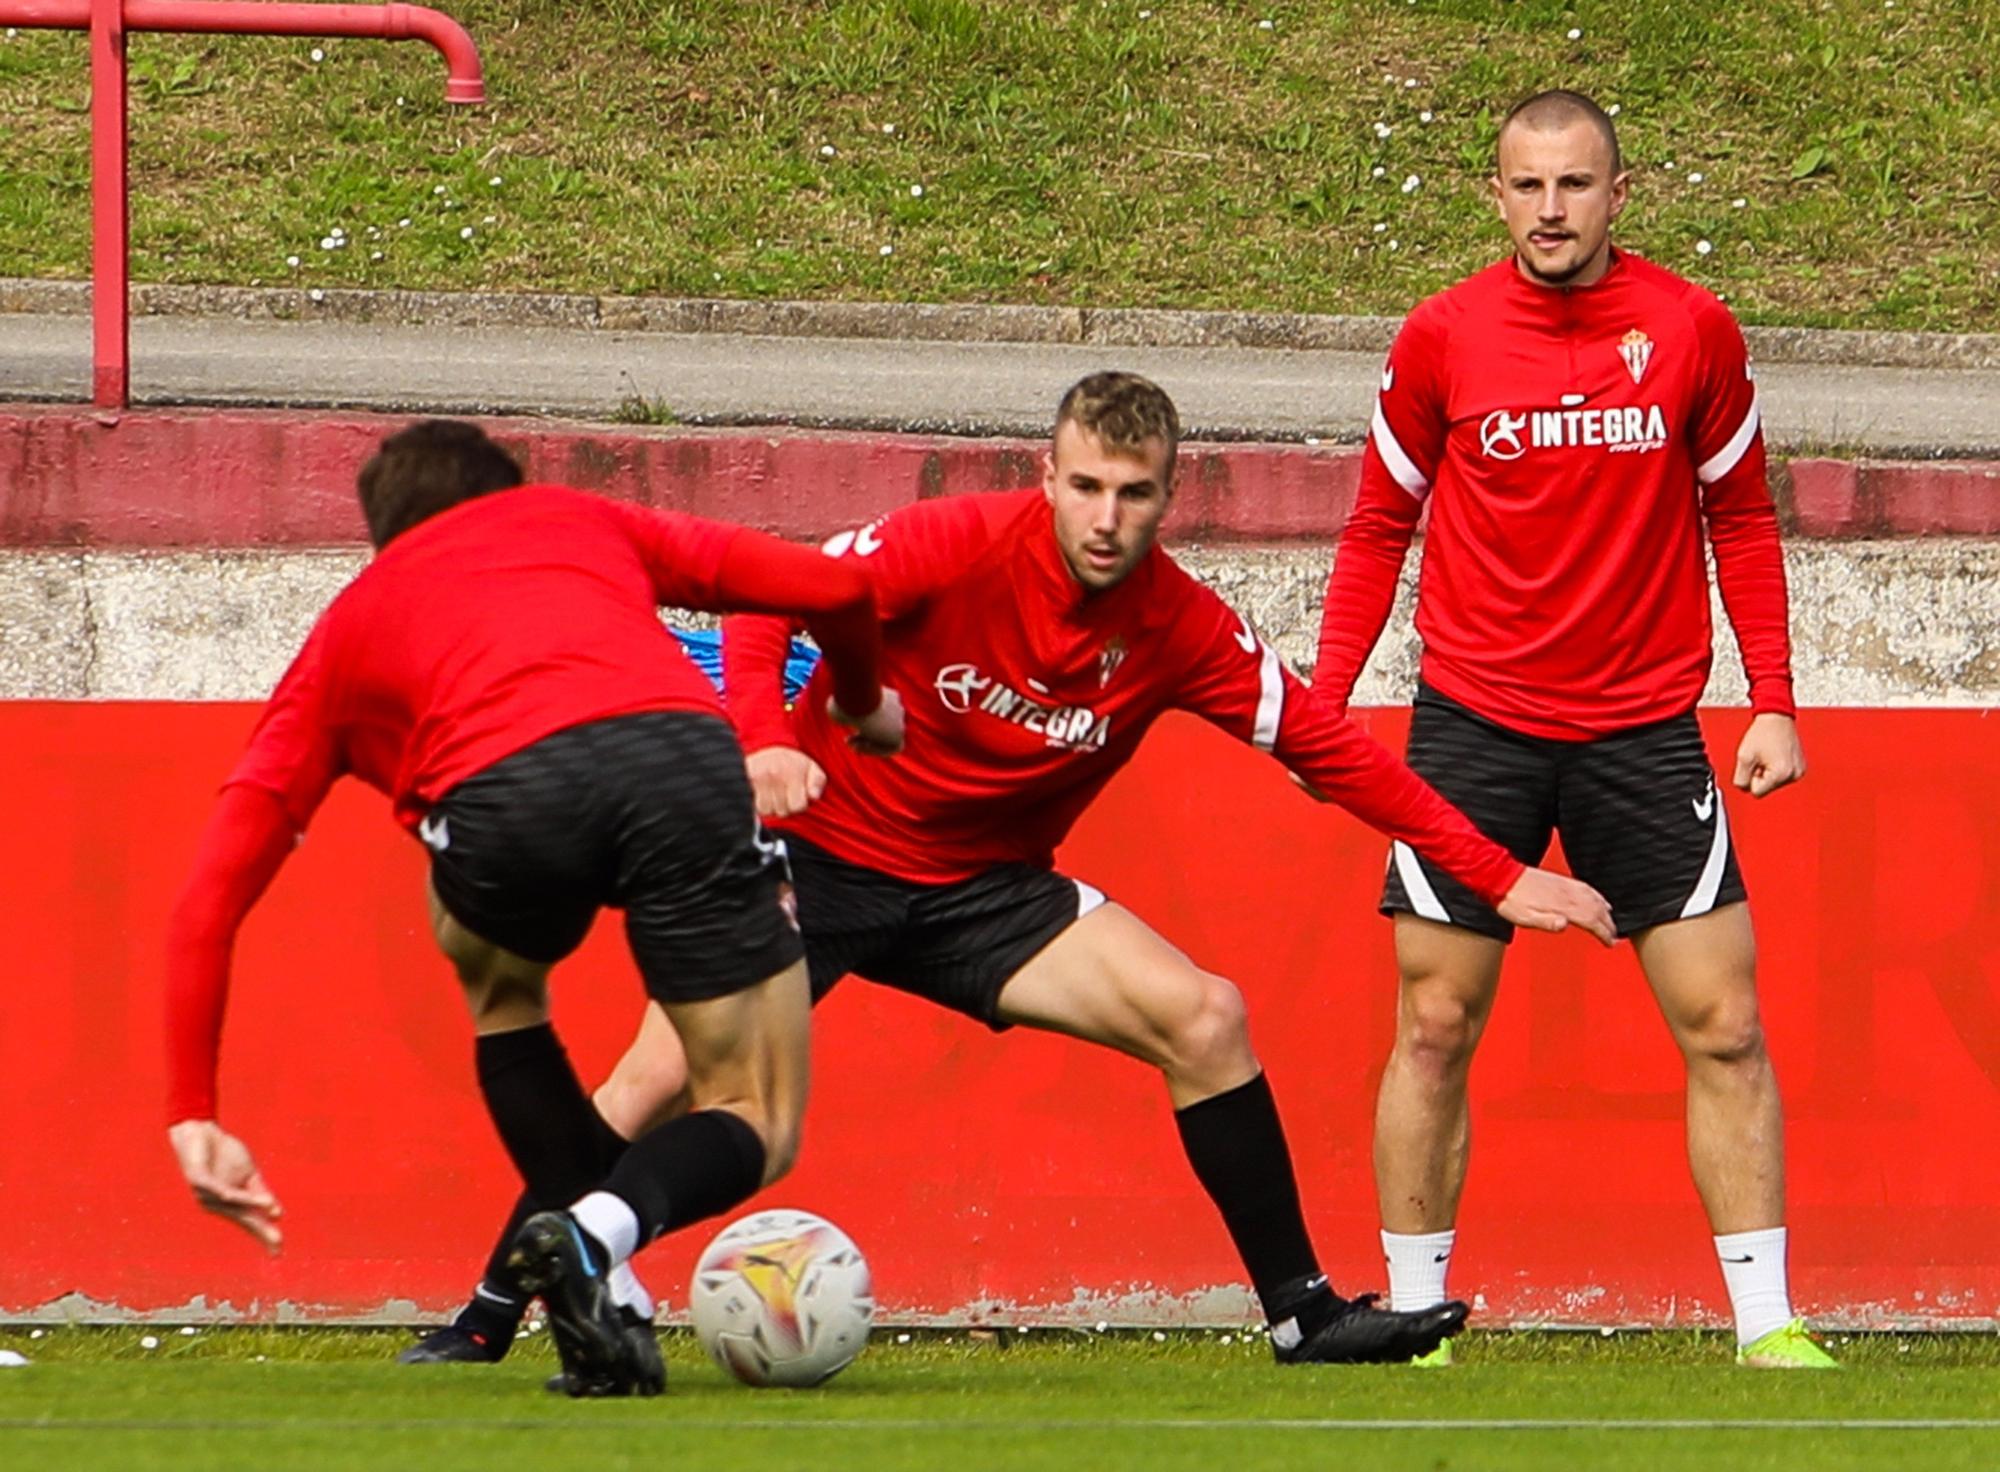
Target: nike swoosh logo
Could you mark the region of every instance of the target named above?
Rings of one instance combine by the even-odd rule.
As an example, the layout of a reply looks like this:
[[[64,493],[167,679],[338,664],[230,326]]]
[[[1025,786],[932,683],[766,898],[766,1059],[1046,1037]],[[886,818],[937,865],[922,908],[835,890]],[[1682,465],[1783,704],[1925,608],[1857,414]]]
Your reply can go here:
[[[425,845],[438,852],[447,851],[450,845],[450,837],[448,827],[448,819],[440,817],[434,820],[432,816],[427,815],[420,820],[418,827],[418,836]]]
[[[856,534],[853,551],[859,556],[868,556],[880,550],[882,542],[875,525],[871,523],[861,528]]]
[[[1691,801],[1691,806],[1697,817],[1701,822],[1706,823],[1711,819],[1714,809],[1715,795],[1712,788],[1705,794],[1703,799]]]
[[[1394,380],[1394,365],[1384,368],[1380,382],[1381,393],[1387,393],[1392,389]]]
[[[1755,1261],[1754,1255],[1745,1255],[1741,1257],[1724,1257],[1722,1261],[1734,1264],[1748,1264]]]
[[[1256,654],[1258,646],[1258,642],[1246,620],[1242,620],[1239,615],[1239,628],[1233,636],[1238,646],[1246,653]]]
[[[1434,1254],[1433,1263],[1444,1263],[1448,1261],[1451,1255],[1449,1252]]]

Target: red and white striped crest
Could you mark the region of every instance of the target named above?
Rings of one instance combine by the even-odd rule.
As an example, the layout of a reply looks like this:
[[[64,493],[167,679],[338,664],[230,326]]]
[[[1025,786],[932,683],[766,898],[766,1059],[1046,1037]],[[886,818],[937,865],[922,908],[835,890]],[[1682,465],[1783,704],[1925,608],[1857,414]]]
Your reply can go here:
[[[1641,381],[1651,358],[1654,344],[1646,334],[1635,328],[1627,333],[1618,345],[1618,350],[1635,384]]]

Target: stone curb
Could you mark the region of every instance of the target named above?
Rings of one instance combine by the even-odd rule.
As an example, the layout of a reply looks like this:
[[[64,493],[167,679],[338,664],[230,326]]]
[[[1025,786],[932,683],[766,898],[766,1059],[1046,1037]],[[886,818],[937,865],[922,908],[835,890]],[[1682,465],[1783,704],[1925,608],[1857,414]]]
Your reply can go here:
[[[223,317],[246,321],[316,320],[338,323],[755,335],[785,337],[1167,348],[1224,348],[1380,352],[1390,343],[1401,319],[1282,313],[870,302],[778,302],[526,293],[470,293],[328,289],[317,292],[288,287],[175,286],[154,284],[133,287],[133,311],[138,316]],[[1946,334],[1752,326],[1745,329],[1753,354],[1763,361],[1861,367],[2000,369],[2000,334]],[[0,314],[81,315],[90,311],[89,283],[0,277]]]

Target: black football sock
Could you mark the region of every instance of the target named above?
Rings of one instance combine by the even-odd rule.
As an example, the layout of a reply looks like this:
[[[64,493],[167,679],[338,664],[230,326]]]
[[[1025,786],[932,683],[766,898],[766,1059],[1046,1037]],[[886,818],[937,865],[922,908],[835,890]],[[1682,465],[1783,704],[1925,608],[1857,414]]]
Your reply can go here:
[[[620,1222],[617,1230],[607,1230],[600,1224],[618,1217],[579,1210],[577,1216],[587,1231],[611,1248],[612,1258],[622,1258],[665,1233],[726,1211],[749,1197],[761,1186],[767,1151],[758,1133],[736,1114],[720,1108],[693,1112],[668,1122],[643,1135],[626,1150],[599,1189],[622,1202],[634,1221]]]
[[[477,1071],[482,1093],[500,1137],[531,1195],[542,1201],[567,1206],[603,1178],[603,1136],[607,1128],[585,1093],[552,1026],[545,1024],[477,1037]]]
[[[1248,1273],[1267,1320],[1274,1325],[1297,1318],[1299,1331],[1309,1336],[1338,1305],[1320,1269],[1305,1226],[1289,1151],[1271,1090],[1262,1072],[1245,1084],[1177,1110],[1175,1117],[1191,1167],[1219,1210]]]
[[[521,1192],[491,1251],[475,1294],[453,1322],[468,1330],[490,1338],[503,1330],[510,1339],[533,1296],[520,1286],[516,1271],[507,1263],[515,1236],[528,1217],[547,1207],[530,1191]],[[629,1144],[593,1107],[593,1162],[598,1179],[608,1173]],[[558,1207],[569,1205],[573,1197],[555,1202]]]

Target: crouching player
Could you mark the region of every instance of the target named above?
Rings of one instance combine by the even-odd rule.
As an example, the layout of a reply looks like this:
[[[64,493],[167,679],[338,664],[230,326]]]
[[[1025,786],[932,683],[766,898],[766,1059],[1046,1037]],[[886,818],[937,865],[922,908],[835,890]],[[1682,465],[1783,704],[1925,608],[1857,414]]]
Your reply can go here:
[[[729,708],[745,741],[760,812],[784,829],[815,994],[850,973],[913,993],[999,1029],[1018,1024],[1067,1034],[1133,1055],[1161,1070],[1186,1154],[1239,1250],[1283,1363],[1400,1360],[1428,1352],[1465,1319],[1460,1302],[1397,1314],[1334,1294],[1310,1245],[1279,1113],[1248,1036],[1243,999],[1228,981],[1203,971],[1125,908],[1052,868],[1055,846],[1165,710],[1187,709],[1277,757],[1318,791],[1429,856],[1522,925],[1555,931],[1574,923],[1608,941],[1612,918],[1593,889],[1514,861],[1368,735],[1312,699],[1248,625],[1155,545],[1172,497],[1179,423],[1169,396],[1137,375],[1103,372],[1075,384],[1061,401],[1042,489],[921,501],[826,546],[837,562],[871,569],[882,614],[886,679],[911,693],[912,754],[895,764],[858,762],[822,709],[833,673],[822,669],[789,715],[778,684],[791,626],[781,617],[726,621],[724,650]],[[527,1295],[497,1254],[467,1309],[405,1355],[416,1361],[493,1359],[504,1353]],[[628,1130],[673,1101],[680,1079],[672,1031],[653,1014],[597,1100],[612,1124]]]
[[[512,460],[473,426],[430,420],[388,437],[359,475],[360,500],[377,556],[322,615],[272,697],[212,815],[170,929],[167,1013],[170,1142],[197,1201],[278,1250],[280,1207],[245,1146],[218,1125],[215,1071],[235,933],[337,777],[350,773],[393,798],[395,818],[431,850],[429,900],[435,938],[456,969],[475,1021],[478,1080],[496,1128],[534,1198],[557,1208],[524,1221],[508,1247],[514,1273],[546,1298],[572,1394],[656,1393],[665,1382],[642,1291],[623,1264],[643,1242],[737,1204],[790,1167],[807,1085],[808,984],[797,931],[781,909],[779,847],[761,838],[740,750],[712,689],[657,620],[658,605],[795,613],[823,640],[831,671],[814,696],[859,749],[889,753],[901,747],[901,704],[878,684],[879,631],[869,579],[858,569],[722,523],[647,511],[558,486],[524,486]],[[604,1131],[547,1020],[547,973],[580,943],[600,906],[623,910],[633,961],[685,1050],[687,1111],[631,1144]]]

